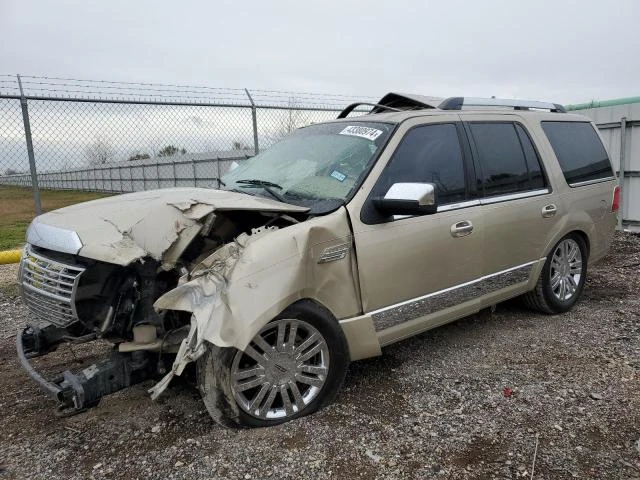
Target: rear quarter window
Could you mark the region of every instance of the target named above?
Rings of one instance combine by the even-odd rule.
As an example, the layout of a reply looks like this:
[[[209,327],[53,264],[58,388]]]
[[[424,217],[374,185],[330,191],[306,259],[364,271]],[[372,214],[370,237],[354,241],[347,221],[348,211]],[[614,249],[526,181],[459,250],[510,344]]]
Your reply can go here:
[[[591,123],[584,122],[542,121],[541,125],[552,146],[568,185],[574,185],[582,182],[595,181],[612,177],[613,173],[607,153]]]

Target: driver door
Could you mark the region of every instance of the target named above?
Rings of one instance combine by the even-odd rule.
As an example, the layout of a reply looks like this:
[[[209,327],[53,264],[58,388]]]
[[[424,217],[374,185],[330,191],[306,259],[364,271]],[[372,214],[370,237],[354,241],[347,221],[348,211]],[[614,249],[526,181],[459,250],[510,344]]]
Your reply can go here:
[[[362,295],[364,312],[372,315],[375,328],[383,345],[432,327],[477,311],[482,263],[481,254],[484,235],[481,208],[471,188],[472,166],[465,134],[457,116],[438,117],[439,123],[424,124],[424,118],[404,121],[396,135],[402,138],[375,181],[375,170],[371,176],[374,183],[366,199],[362,202],[351,202],[348,207],[352,221]],[[393,183],[418,182],[436,184],[437,213],[417,216],[389,216],[377,211],[372,198],[384,196]]]

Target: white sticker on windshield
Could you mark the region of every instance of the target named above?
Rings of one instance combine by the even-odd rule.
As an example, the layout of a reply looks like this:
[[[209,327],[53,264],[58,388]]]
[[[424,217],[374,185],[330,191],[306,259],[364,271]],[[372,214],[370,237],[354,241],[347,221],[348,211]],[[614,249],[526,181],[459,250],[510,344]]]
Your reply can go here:
[[[330,176],[336,179],[341,182],[345,182],[343,181],[347,178],[346,175],[336,170],[333,170]]]
[[[384,131],[373,128],[361,126],[347,126],[338,134],[344,135],[348,135],[361,137],[373,141],[379,137]]]

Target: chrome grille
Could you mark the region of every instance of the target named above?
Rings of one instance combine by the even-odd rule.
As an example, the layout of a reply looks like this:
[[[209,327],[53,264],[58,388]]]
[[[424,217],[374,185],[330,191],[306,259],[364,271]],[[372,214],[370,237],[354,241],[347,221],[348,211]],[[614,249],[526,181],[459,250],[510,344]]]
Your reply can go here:
[[[84,268],[65,264],[44,257],[33,252],[27,246],[22,257],[20,271],[20,277],[23,300],[33,314],[39,319],[60,326],[65,326],[79,319],[75,310],[75,294],[79,280]]]

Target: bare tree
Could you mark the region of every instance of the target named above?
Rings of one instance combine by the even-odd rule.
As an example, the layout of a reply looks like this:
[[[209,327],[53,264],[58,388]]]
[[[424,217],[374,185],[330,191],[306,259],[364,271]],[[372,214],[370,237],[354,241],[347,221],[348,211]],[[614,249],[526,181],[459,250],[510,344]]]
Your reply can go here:
[[[136,152],[129,156],[128,161],[143,160],[151,158],[149,154],[144,152]]]
[[[232,142],[232,150],[250,150],[250,147],[244,143],[238,140],[236,140]]]
[[[97,136],[95,141],[85,147],[85,156],[89,165],[98,165],[106,163],[112,160],[116,153],[109,139],[98,137]]]
[[[278,120],[275,129],[269,134],[265,135],[269,144],[275,143],[295,130],[310,123],[310,120],[306,112],[300,109],[299,104],[295,98],[296,97],[289,97],[285,110]]]
[[[160,157],[165,157],[177,155],[179,154],[182,155],[186,154],[187,152],[185,148],[179,148],[173,145],[167,145],[159,151],[157,155]]]

